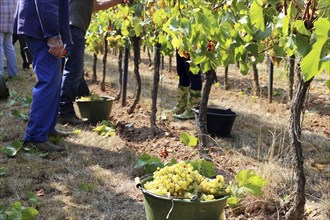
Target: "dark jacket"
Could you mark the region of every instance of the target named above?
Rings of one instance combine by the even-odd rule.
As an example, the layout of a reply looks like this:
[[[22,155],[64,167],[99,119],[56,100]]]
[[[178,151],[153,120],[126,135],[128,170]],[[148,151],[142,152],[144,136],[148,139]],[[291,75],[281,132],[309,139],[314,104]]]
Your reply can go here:
[[[72,43],[69,25],[69,11],[68,0],[19,0],[18,8],[15,23],[14,29],[14,33],[22,34],[36,39],[45,40],[52,37],[61,36],[63,43]]]

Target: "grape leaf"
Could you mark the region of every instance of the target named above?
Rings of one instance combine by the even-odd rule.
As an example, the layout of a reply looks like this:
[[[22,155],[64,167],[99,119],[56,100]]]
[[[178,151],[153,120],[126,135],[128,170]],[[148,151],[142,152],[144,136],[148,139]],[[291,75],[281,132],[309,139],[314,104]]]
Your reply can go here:
[[[215,176],[216,176],[216,171],[213,162],[205,160],[206,159],[198,159],[194,160],[188,161],[194,168],[196,170],[202,175],[206,177],[211,178]]]
[[[306,28],[304,24],[304,21],[300,20],[297,20],[295,23],[295,25],[297,29],[297,31],[304,35],[310,36],[311,35],[310,33]]]
[[[135,27],[133,27],[136,34],[136,36],[141,36],[141,33],[143,33],[143,28],[141,24],[140,23],[139,19],[134,17],[133,20],[133,26]]]
[[[240,71],[242,75],[247,75],[247,74],[249,70],[247,63],[241,63],[240,67]]]
[[[330,92],[330,80],[327,80],[326,83],[325,83],[329,90]]]
[[[0,148],[0,152],[2,152],[6,154],[7,156],[11,156],[12,157],[16,155],[19,150],[23,148],[23,143],[19,141],[15,141],[13,142],[8,145],[4,147]]]
[[[23,120],[24,121],[28,121],[29,119],[29,117],[20,111],[15,109],[16,110],[12,110],[11,113],[13,115]]]
[[[255,1],[254,1],[251,6],[250,11],[250,19],[253,26],[254,24],[256,28],[262,31],[265,31],[265,27],[263,14],[263,10],[261,6]]]
[[[239,201],[237,197],[229,197],[226,201],[227,205],[230,205],[228,206],[233,207],[237,205]]]
[[[301,62],[301,70],[304,76],[304,80],[307,81],[311,79],[313,77],[317,75],[323,71],[323,70],[321,67],[324,65],[320,65],[321,54],[322,48],[326,40],[318,40],[317,42],[313,44],[312,49],[305,57],[304,56]]]
[[[245,190],[245,192],[251,193],[253,195],[258,196],[263,194],[263,192],[261,188],[252,184],[247,184],[245,185],[241,188]]]
[[[179,49],[182,42],[182,39],[176,38],[174,38],[173,37],[172,42],[173,47],[177,49],[178,47]]]
[[[22,207],[21,203],[17,201],[12,204],[11,205],[6,212],[6,213],[8,217],[8,219],[21,219],[22,217],[21,211],[20,210]]]
[[[5,167],[0,167],[0,176],[1,176],[5,175],[7,171]]]
[[[245,191],[252,194],[253,195],[260,195],[263,193],[262,188],[266,183],[266,180],[260,176],[258,176],[254,170],[241,170],[235,177],[235,178],[237,182],[239,187],[240,187]]]
[[[311,49],[311,45],[309,43],[309,38],[303,35],[297,34],[295,37],[295,46],[297,51],[301,56],[305,56],[310,50]]]
[[[160,158],[156,157],[152,157],[151,155],[147,154],[142,154],[142,155],[138,157],[135,167],[136,168],[141,168],[143,167],[146,171],[148,173],[152,173],[157,170],[158,167],[162,168],[165,165],[161,162]]]
[[[135,168],[139,168],[144,166],[151,158],[152,157],[148,154],[143,154],[139,156],[136,163]]]
[[[22,98],[22,106],[25,107],[29,107],[31,105],[32,101],[32,96],[27,96],[24,98]]]
[[[195,137],[185,132],[184,132],[180,134],[180,141],[188,146],[193,147],[195,147],[196,146],[198,142],[198,138]]]
[[[161,9],[162,10],[157,10],[154,14],[153,16],[153,20],[155,24],[155,25],[160,26],[164,23],[165,23],[164,20],[165,17],[166,19],[166,14],[165,10]]]
[[[289,31],[290,17],[288,14],[287,16],[285,16],[282,20],[282,30],[284,35],[288,35]]]
[[[38,216],[38,211],[36,209],[31,207],[26,207],[28,208],[24,208],[22,211],[22,216],[21,220],[28,220],[35,219],[36,217],[37,214]]]
[[[163,166],[165,165],[161,162],[159,158],[156,159],[151,161],[144,166],[145,170],[146,170],[147,174],[152,173],[156,171],[158,167],[161,168],[165,167]]]
[[[213,162],[205,160],[202,160],[201,163],[201,171],[202,175],[203,175],[210,178],[216,176],[216,172],[215,167]]]
[[[177,163],[177,162],[173,157],[170,162],[166,163],[166,166],[171,166]]]

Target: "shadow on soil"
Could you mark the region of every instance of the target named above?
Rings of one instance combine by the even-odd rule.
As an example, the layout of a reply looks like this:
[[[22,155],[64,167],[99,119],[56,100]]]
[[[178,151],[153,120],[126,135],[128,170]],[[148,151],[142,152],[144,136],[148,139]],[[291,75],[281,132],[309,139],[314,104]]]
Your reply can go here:
[[[223,143],[224,142],[235,149],[242,149],[244,154],[248,150],[252,152],[251,157],[258,159],[257,151],[259,150],[259,160],[267,160],[271,156],[279,158],[285,158],[289,150],[287,146],[289,142],[289,138],[288,127],[284,126],[276,125],[269,123],[263,119],[257,114],[248,114],[236,111],[238,114],[232,130],[232,138],[216,138],[217,142]],[[175,104],[176,100],[176,86],[173,86],[173,80],[176,74],[166,72],[159,85],[158,102],[160,106],[159,113],[163,110],[172,108]],[[231,86],[231,90],[244,92],[244,94],[253,95],[253,80],[247,76],[239,79],[231,78],[229,74],[229,83]],[[125,128],[125,137],[133,141],[142,141],[151,137],[147,135],[139,137],[140,134],[145,133],[150,134],[149,126],[143,127],[133,127]],[[152,86],[152,71],[150,70],[150,75],[141,75],[142,87],[142,91],[141,98],[150,99]],[[287,92],[281,88],[274,88],[273,102],[286,103],[288,98]],[[136,84],[133,74],[129,70],[128,88],[128,102],[131,102],[135,95]],[[108,64],[107,68],[110,73],[110,80],[115,83],[118,79],[118,72],[116,64]],[[320,143],[327,143],[328,139],[314,134],[303,133],[303,138],[309,140],[319,140]],[[321,116],[329,114],[327,104],[321,106],[317,106],[318,110],[317,114]],[[224,81],[221,71],[218,71],[217,78],[220,83]],[[262,97],[267,98],[267,87],[262,88]],[[118,89],[118,84],[114,83],[108,83],[114,89]],[[311,108],[317,108],[313,104],[314,96],[311,95]],[[269,146],[273,146],[274,150],[273,155],[269,155],[270,151]],[[149,62],[146,58],[141,61],[147,66]],[[195,125],[193,121],[193,130],[195,130]],[[93,58],[90,55],[90,60]],[[173,68],[175,71],[175,64]],[[221,90],[219,90],[221,97]],[[100,64],[98,68],[102,66]]]
[[[12,172],[8,172],[5,177],[0,179],[0,190],[1,196],[0,203],[8,207],[14,197],[23,198],[19,201],[24,201],[29,204],[29,198],[23,195],[29,190],[41,193],[38,197],[40,203],[38,219],[130,219],[141,220],[145,219],[144,208],[142,200],[137,194],[143,194],[137,189],[133,191],[125,189],[124,187],[135,188],[134,180],[132,184],[116,182],[115,175],[126,175],[128,179],[133,180],[135,175],[133,167],[135,163],[135,152],[127,148],[109,150],[96,147],[73,143],[65,141],[64,143],[67,147],[67,151],[60,153],[49,153],[46,157],[30,156],[23,152],[18,154],[15,158],[7,158],[12,161],[22,161],[19,163],[29,163],[28,160],[33,160],[32,164],[39,164],[36,168],[29,167]],[[13,180],[18,177],[16,172],[20,172],[20,182],[15,188],[10,180]]]

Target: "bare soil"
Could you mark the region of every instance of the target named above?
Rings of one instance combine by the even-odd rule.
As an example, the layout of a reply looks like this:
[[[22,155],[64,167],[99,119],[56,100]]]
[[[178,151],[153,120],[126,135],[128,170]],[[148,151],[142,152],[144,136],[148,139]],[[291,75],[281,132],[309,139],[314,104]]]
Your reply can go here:
[[[161,76],[160,88],[158,94],[159,132],[155,135],[150,128],[152,70],[143,58],[140,69],[143,86],[141,100],[133,114],[127,114],[128,107],[133,101],[136,86],[130,65],[127,102],[123,107],[120,100],[114,102],[109,121],[116,126],[116,136],[104,138],[96,133],[93,125],[76,127],[58,125],[58,129],[70,131],[81,130],[77,134],[70,136],[59,143],[68,149],[63,153],[51,153],[44,157],[19,152],[14,158],[0,154],[0,167],[6,167],[7,173],[0,177],[0,204],[6,207],[18,200],[26,206],[35,206],[27,196],[29,191],[37,193],[40,203],[37,207],[39,212],[38,219],[145,219],[142,193],[135,186],[134,177],[145,175],[143,171],[134,168],[137,156],[146,153],[160,157],[166,162],[174,158],[178,160],[200,158],[198,147],[190,148],[179,141],[180,133],[185,132],[198,136],[194,120],[178,121],[163,112],[175,106],[176,89],[178,80],[175,72],[169,72],[167,62]],[[258,198],[246,197],[238,208],[225,210],[226,219],[283,219],[287,198],[292,190],[293,164],[288,128],[289,108],[284,68],[277,68],[275,78],[273,103],[267,101],[267,87],[263,86],[261,97],[253,95],[253,82],[251,74],[243,77],[235,66],[231,66],[229,74],[230,90],[225,90],[222,86],[224,69],[217,70],[219,86],[212,86],[209,104],[231,109],[238,113],[229,138],[209,138],[210,153],[208,157],[215,163],[218,173],[224,175],[227,181],[231,180],[238,171],[244,169],[253,169],[268,180],[264,195]],[[324,83],[327,76],[323,75],[313,81],[304,117],[303,130],[303,144],[305,160],[305,170],[307,178],[306,195],[307,201],[305,219],[328,219],[330,215],[329,189],[330,167],[330,95]],[[26,72],[20,71],[20,78],[8,81],[11,94],[10,100],[0,103],[0,140],[3,147],[15,140],[21,140],[24,134],[25,122],[11,114],[12,110],[18,109],[27,114],[29,109],[23,106],[19,100],[30,93],[36,78],[31,71]],[[105,92],[100,90],[101,64],[98,64],[98,82],[91,82],[91,56],[87,52],[86,63],[86,77],[92,93],[114,96],[118,93],[117,57],[111,54],[108,60]],[[260,64],[260,84],[266,86],[268,81],[267,70]],[[161,153],[165,147],[170,154],[165,158]]]

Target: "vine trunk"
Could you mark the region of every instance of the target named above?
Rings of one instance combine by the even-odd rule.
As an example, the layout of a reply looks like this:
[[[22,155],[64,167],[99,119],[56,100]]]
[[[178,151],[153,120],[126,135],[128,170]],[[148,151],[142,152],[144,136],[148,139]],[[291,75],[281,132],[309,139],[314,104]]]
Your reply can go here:
[[[306,178],[304,172],[304,161],[302,149],[301,137],[303,116],[303,112],[306,101],[307,94],[311,83],[313,79],[305,82],[302,77],[300,69],[300,65],[297,65],[297,70],[296,68],[298,78],[296,91],[292,100],[290,111],[290,127],[291,147],[294,154],[294,159],[293,163],[294,167],[294,179],[295,183],[293,192],[292,192],[290,204],[290,208],[284,217],[288,220],[302,219],[304,214],[305,198],[305,190]]]

